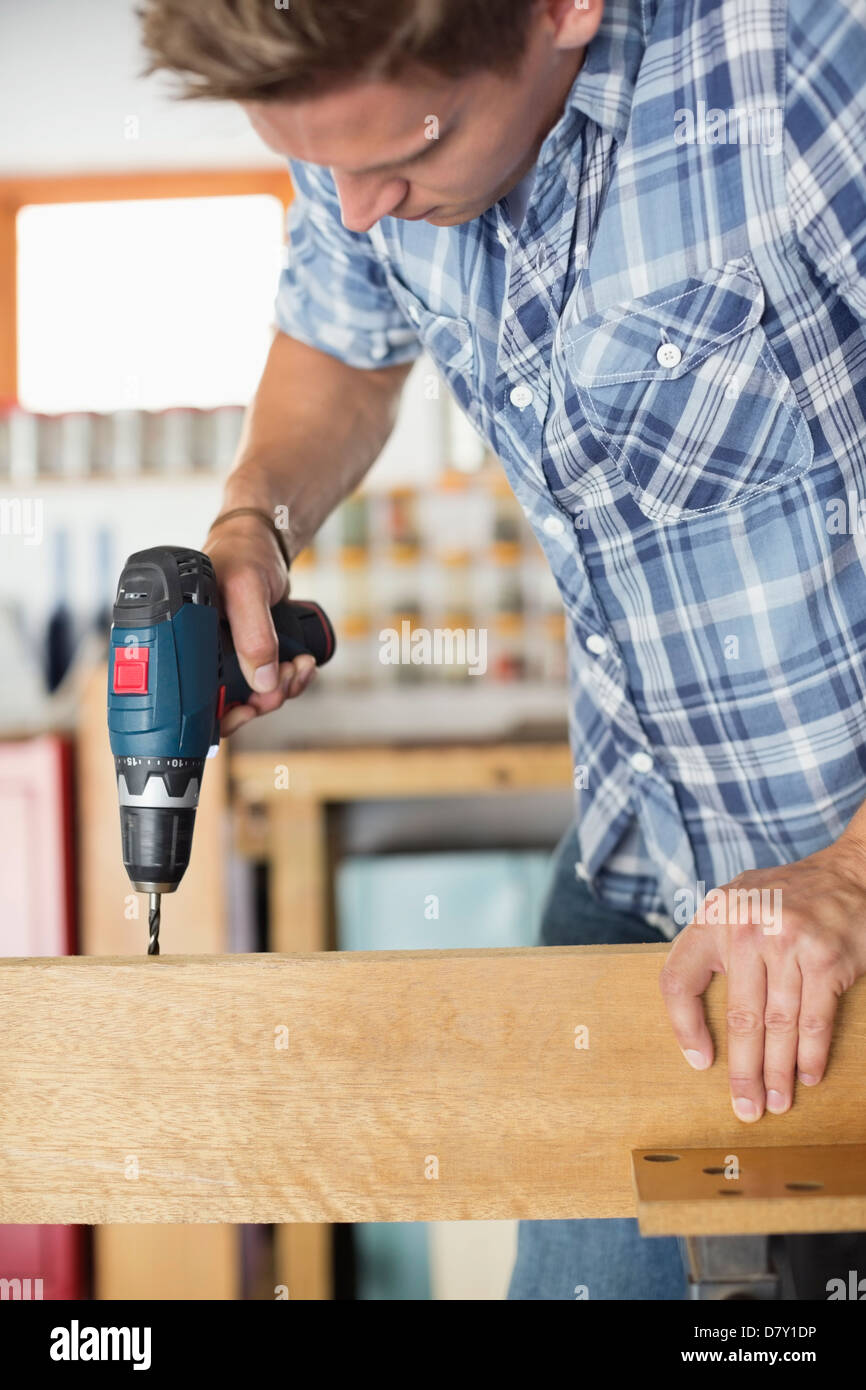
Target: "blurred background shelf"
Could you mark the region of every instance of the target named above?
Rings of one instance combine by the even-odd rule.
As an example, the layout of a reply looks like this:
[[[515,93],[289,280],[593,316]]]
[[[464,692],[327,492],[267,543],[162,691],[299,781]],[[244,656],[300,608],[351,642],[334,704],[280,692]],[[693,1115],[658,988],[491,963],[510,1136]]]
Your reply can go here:
[[[386,740],[393,744],[450,743],[462,738],[468,742],[514,740],[562,741],[566,737],[567,714],[564,690],[539,683],[520,683],[498,688],[479,679],[469,681],[463,686],[444,690],[439,686],[419,683],[407,691],[403,689],[371,689],[352,691],[328,688],[324,671],[317,679],[321,688],[311,687],[302,698],[289,702],[267,719],[249,721],[232,740],[238,752],[280,747],[288,749],[314,745],[349,746]]]

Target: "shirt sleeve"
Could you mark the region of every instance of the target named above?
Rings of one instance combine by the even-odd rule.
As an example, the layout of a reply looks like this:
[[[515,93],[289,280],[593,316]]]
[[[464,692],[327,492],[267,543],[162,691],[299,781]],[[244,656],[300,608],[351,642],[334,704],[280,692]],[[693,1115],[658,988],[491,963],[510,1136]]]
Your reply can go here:
[[[275,307],[275,320],[280,331],[356,367],[370,369],[412,362],[423,350],[418,335],[390,291],[382,266],[367,235],[348,231],[342,224],[337,193],[330,171],[292,159],[288,162],[295,194],[287,216],[288,243],[285,268],[281,273]]]
[[[789,0],[786,124],[786,145],[789,204],[798,240],[807,259],[837,290],[859,321],[866,323],[866,101],[866,9],[860,0]]]

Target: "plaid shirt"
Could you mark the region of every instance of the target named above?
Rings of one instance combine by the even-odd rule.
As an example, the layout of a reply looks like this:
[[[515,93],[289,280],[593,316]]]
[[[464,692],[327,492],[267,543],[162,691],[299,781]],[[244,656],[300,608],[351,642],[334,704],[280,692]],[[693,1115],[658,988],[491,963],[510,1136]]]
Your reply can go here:
[[[500,458],[555,573],[568,620],[580,875],[602,902],[642,914],[671,934],[689,918],[680,906],[746,869],[793,861],[836,838],[866,795],[866,545],[858,510],[866,489],[866,7],[858,0],[606,0],[603,20],[559,119],[542,144],[525,216],[516,227],[505,198],[471,223],[447,229],[385,217],[366,235],[344,230],[330,172],[292,161],[296,198],[289,212],[290,255],[277,300],[277,325],[287,333],[363,369],[410,360],[426,347],[469,417]]]

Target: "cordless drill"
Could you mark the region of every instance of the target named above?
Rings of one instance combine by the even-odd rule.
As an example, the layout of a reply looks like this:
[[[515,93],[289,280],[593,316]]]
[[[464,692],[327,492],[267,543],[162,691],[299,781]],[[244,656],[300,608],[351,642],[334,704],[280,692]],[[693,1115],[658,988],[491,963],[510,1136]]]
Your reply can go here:
[[[149,894],[149,954],[158,955],[161,894],[176,891],[188,864],[205,759],[218,748],[220,718],[232,704],[246,701],[252,691],[242,675],[227,623],[220,616],[216,578],[209,557],[194,549],[168,546],[142,550],[129,557],[120,577],[112,616],[108,684],[108,723],[119,797],[123,862],[135,890]],[[315,603],[284,601],[271,608],[282,663],[307,652],[321,665],[330,659],[336,642],[327,615]]]

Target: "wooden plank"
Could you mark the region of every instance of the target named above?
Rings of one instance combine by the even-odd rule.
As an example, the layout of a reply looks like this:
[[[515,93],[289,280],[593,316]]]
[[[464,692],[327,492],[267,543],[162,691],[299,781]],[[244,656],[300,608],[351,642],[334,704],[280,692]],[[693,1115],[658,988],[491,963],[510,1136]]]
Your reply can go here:
[[[116,785],[106,723],[107,667],[101,666],[88,677],[80,695],[76,745],[81,949],[91,956],[145,952],[147,939],[147,901],[134,892],[123,867]],[[103,1225],[95,1231],[94,1281],[100,1299],[231,1299],[240,1296],[240,1247],[236,1227],[154,1226],[150,1228]],[[226,763],[225,754],[207,763],[189,868],[178,893],[163,898],[161,941],[165,952],[223,952],[227,946],[226,889],[222,866],[228,833],[226,799]]]
[[[708,1015],[720,1057],[709,1073],[691,1071],[678,1052],[657,987],[667,945],[426,952],[38,960],[0,962],[0,1221],[112,1222],[319,1221],[610,1217],[634,1215],[631,1150],[683,1146],[738,1152],[734,1146],[866,1142],[866,978],[842,998],[827,1078],[816,1088],[798,1088],[793,1111],[745,1128],[731,1111],[725,1062],[724,980],[717,976],[708,990]],[[756,1201],[771,1229],[781,1229],[768,1204]],[[731,1201],[730,1231],[737,1230],[739,1202]]]
[[[17,399],[17,238],[16,227],[17,207],[13,201],[4,197],[0,188],[0,403]]]
[[[727,1153],[717,1149],[644,1150],[633,1153],[633,1170],[640,1228],[644,1235],[709,1235],[729,1233],[731,1203],[737,1205],[737,1224],[740,1234],[765,1234],[770,1231],[811,1229],[829,1232],[861,1229],[866,1208],[866,1145],[844,1144],[764,1147],[735,1143]]]
[[[0,179],[0,200],[17,206],[82,202],[271,194],[287,204],[292,200],[292,186],[288,171],[277,167],[231,169],[188,169],[119,171],[70,175],[14,176]]]
[[[489,745],[410,747],[373,746],[338,749],[286,750],[280,753],[235,753],[231,759],[231,775],[235,796],[247,804],[286,798],[285,778],[275,777],[275,766],[282,763],[287,771],[288,794],[317,798],[326,802],[394,797],[443,796],[568,787],[574,773],[567,744],[510,743]]]

